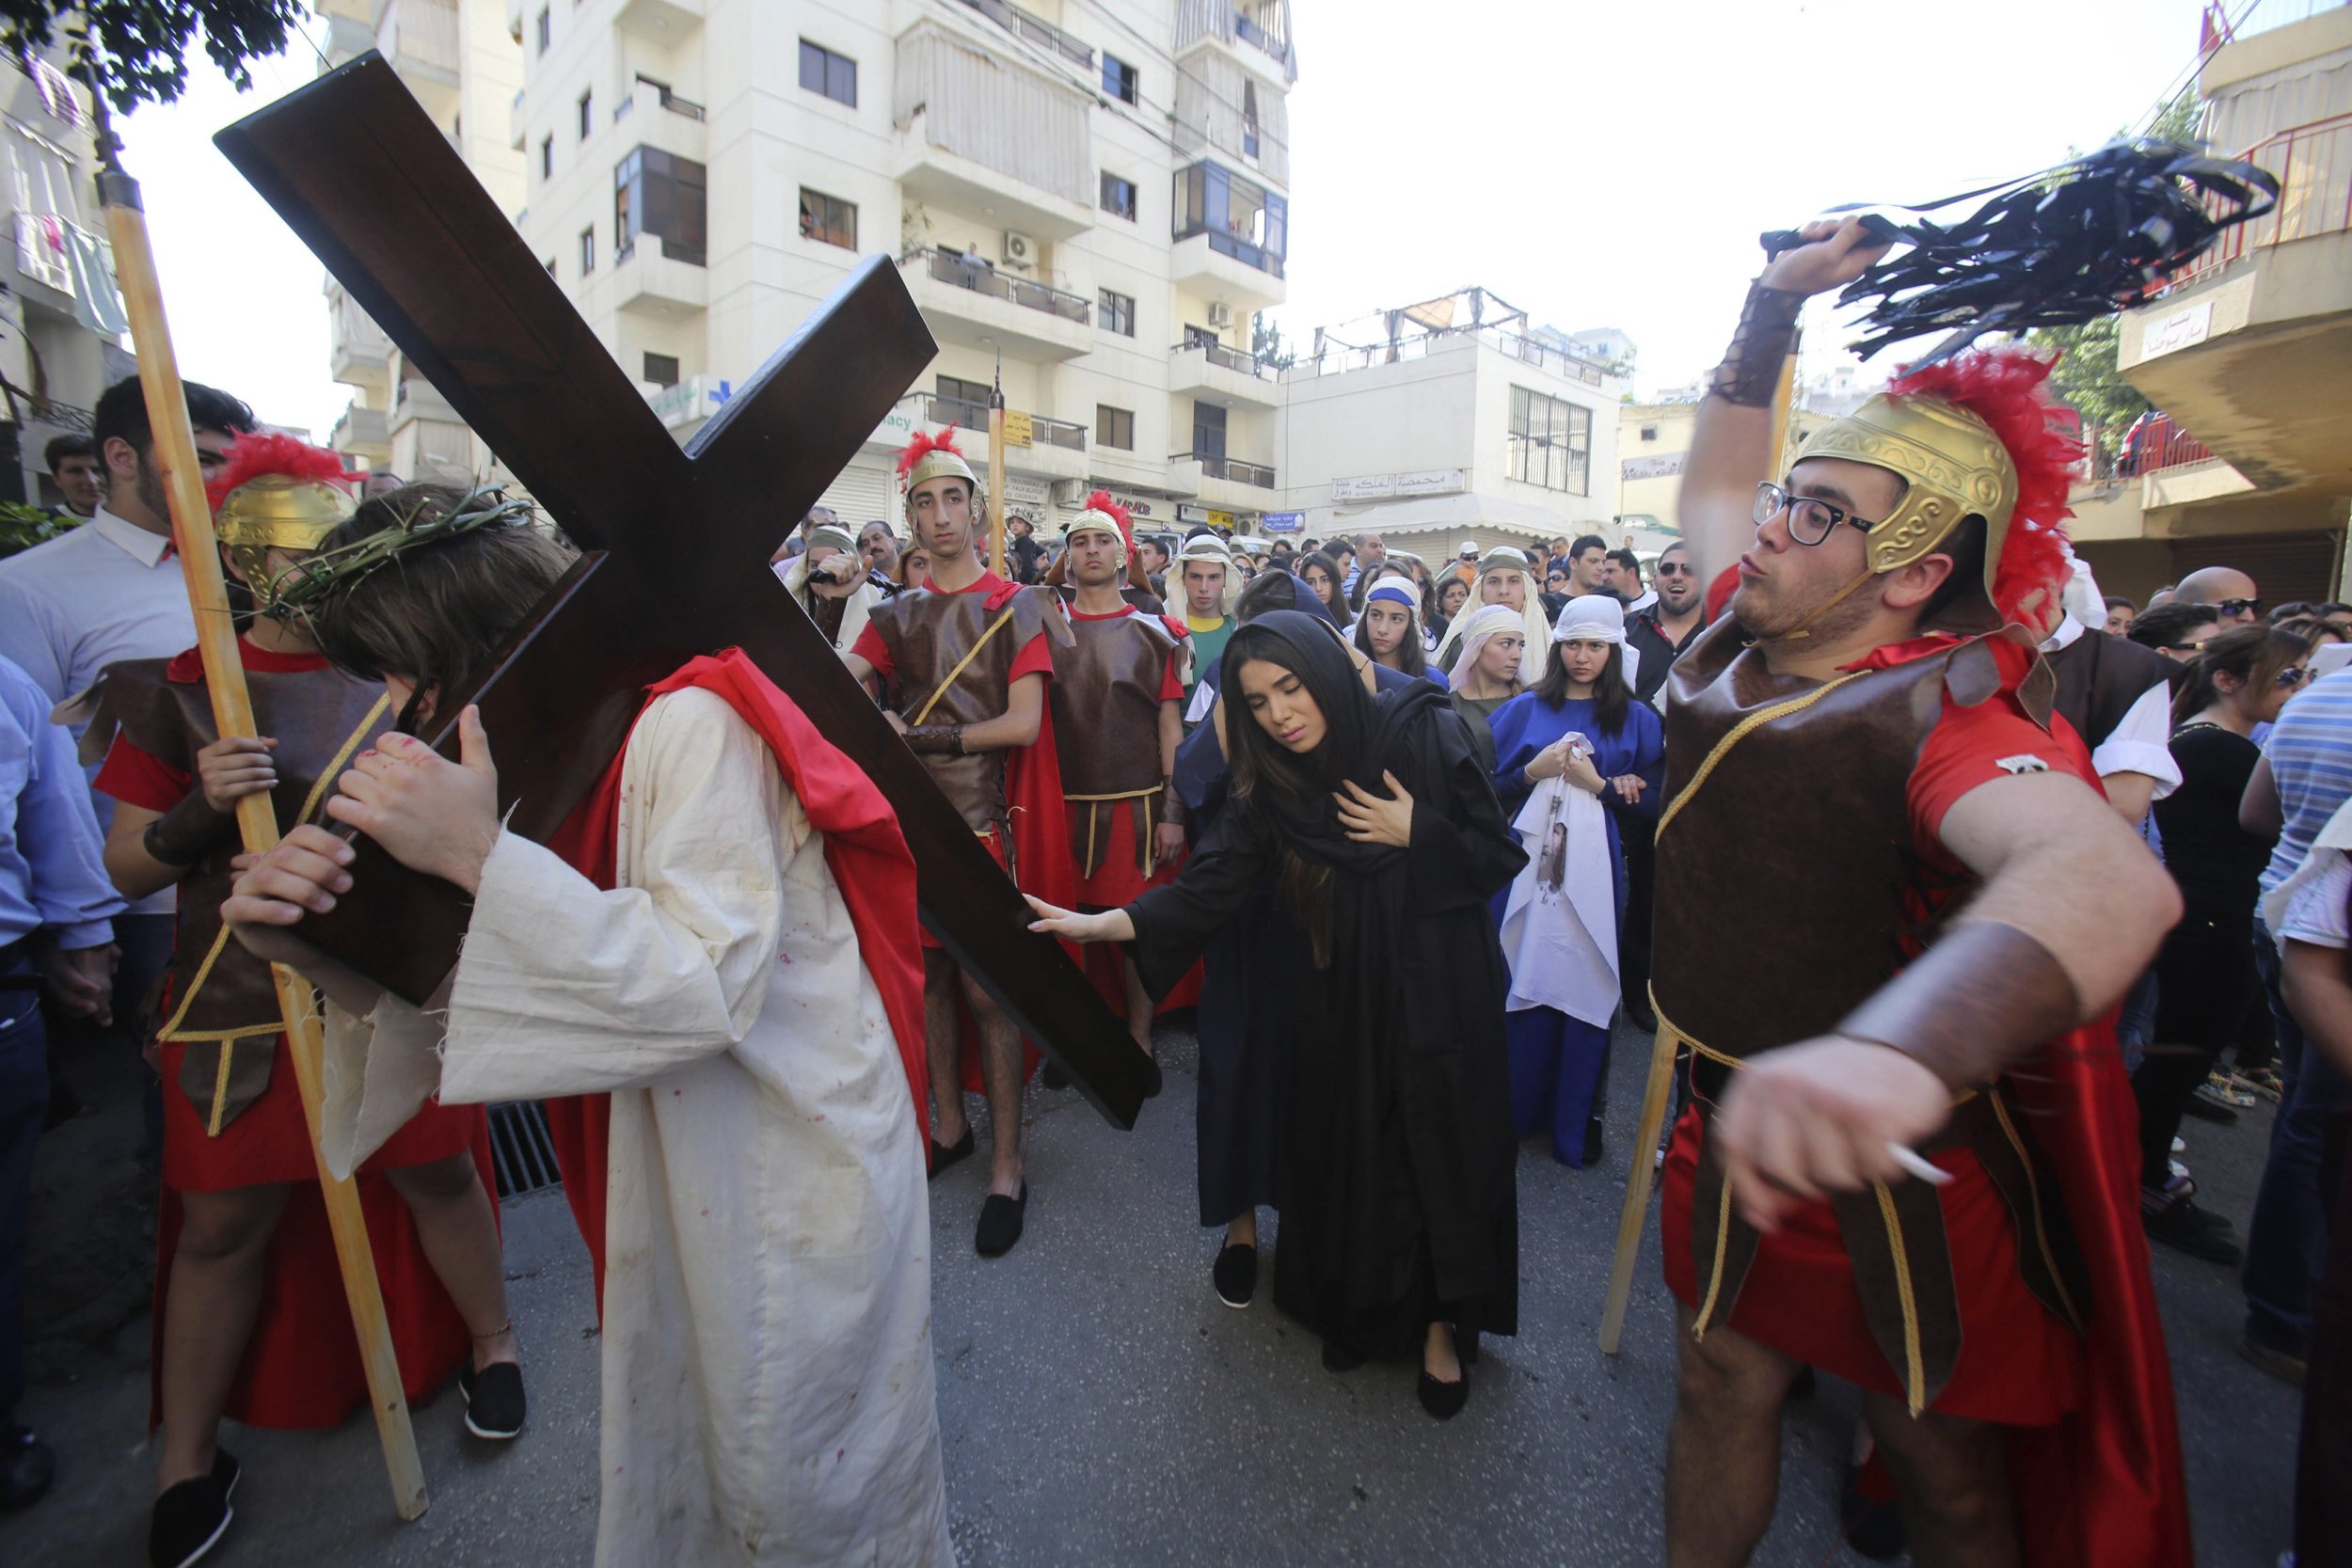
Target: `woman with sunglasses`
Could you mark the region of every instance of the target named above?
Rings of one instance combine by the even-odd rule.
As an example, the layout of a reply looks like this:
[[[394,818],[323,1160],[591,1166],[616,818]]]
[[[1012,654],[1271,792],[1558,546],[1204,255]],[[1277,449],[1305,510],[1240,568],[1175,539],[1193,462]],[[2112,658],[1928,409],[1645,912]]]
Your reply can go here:
[[[2153,808],[2166,863],[2181,891],[2186,912],[2164,942],[2155,963],[2158,996],[2153,1038],[2132,1082],[2139,1111],[2142,1221],[2151,1238],[2209,1261],[2236,1265],[2242,1251],[2230,1222],[2195,1205],[2195,1182],[2170,1172],[2170,1149],[2182,1120],[2258,994],[2252,945],[2257,888],[2276,834],[2249,833],[2240,823],[2238,805],[2262,753],[2250,736],[2257,725],[2272,721],[2303,679],[2309,639],[2282,628],[2257,625],[2230,627],[2205,641],[2175,696],[2170,748],[2184,782]],[[2199,1112],[2212,1119],[2234,1119],[2234,1112],[2217,1105]]]

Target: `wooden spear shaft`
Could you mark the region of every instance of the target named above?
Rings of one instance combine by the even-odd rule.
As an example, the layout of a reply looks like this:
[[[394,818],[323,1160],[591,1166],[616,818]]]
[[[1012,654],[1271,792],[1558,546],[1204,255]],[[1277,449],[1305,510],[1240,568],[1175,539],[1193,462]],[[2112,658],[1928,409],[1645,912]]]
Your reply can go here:
[[[1005,492],[1007,483],[1006,454],[1006,404],[1001,383],[1001,355],[989,404],[989,478],[991,493],[987,503],[990,530],[990,569],[1001,577],[1006,571]]]
[[[154,453],[171,513],[174,541],[188,589],[210,700],[219,736],[253,736],[256,726],[228,601],[201,471],[167,319],[136,181],[110,166],[98,178],[153,436]],[[429,1500],[357,1187],[332,1176],[321,1148],[323,1024],[307,982],[283,966],[272,966],[290,1058],[303,1105],[328,1218],[399,1516],[411,1521],[424,1513]],[[270,793],[259,791],[238,800],[237,820],[246,850],[261,853],[280,839]]]

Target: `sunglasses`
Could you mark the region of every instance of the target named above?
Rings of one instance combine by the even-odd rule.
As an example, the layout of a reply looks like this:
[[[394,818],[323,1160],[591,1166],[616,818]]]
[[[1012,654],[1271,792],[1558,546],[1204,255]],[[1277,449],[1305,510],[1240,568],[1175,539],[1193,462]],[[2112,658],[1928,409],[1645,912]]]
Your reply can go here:
[[[1661,577],[1679,576],[1694,576],[1694,570],[1686,564],[1668,562],[1660,562],[1653,567],[1654,575]]]
[[[2251,615],[2260,613],[2261,602],[2255,598],[2235,597],[2217,601],[2216,607],[2225,616]]]
[[[2276,677],[2275,683],[2278,688],[2292,689],[2302,684],[2309,676],[2310,673],[2308,669],[2301,667],[2288,667],[2280,671]]]

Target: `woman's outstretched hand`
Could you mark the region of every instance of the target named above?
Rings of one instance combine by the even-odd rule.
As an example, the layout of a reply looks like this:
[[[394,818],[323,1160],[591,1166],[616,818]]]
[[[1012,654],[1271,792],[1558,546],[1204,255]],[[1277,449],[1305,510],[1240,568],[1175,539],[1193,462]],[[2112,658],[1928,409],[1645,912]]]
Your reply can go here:
[[[1065,910],[1032,895],[1025,895],[1038,918],[1028,927],[1033,931],[1081,943],[1132,941],[1136,937],[1132,922],[1122,909],[1088,914]]]
[[[1343,783],[1343,791],[1335,795],[1341,825],[1352,840],[1406,848],[1410,845],[1413,799],[1392,773],[1384,771],[1384,781],[1392,794],[1388,798],[1377,797],[1350,780]]]

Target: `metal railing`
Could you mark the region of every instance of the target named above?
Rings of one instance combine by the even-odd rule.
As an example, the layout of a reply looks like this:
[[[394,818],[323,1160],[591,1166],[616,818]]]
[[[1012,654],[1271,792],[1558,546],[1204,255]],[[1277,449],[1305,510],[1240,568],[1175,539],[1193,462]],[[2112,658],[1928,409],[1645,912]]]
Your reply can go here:
[[[1091,302],[1045,285],[1007,276],[985,262],[967,261],[961,253],[935,247],[901,258],[902,264],[917,254],[926,258],[929,275],[934,279],[1048,313],[1084,326],[1090,322]]]
[[[2117,478],[2149,474],[2211,461],[2216,456],[2206,444],[2166,419],[2160,419],[2127,435],[2113,462],[2112,472]]]
[[[938,394],[916,394],[921,400],[924,416],[930,423],[943,425],[953,424],[965,431],[986,433],[990,410],[984,402]],[[1087,426],[1031,414],[1029,418],[1032,444],[1049,445],[1065,450],[1083,451],[1087,450]]]
[[[2280,194],[2275,208],[2261,217],[2226,230],[2212,247],[2168,281],[2173,290],[2220,269],[2256,250],[2288,242],[2352,230],[2352,114],[2344,114],[2289,128],[2264,139],[2238,155],[2273,173],[2280,181]]]
[[[1030,420],[1033,442],[1082,452],[1087,450],[1087,426],[1032,415]]]
[[[1297,368],[1311,375],[1342,373],[1379,365],[1423,357],[1438,347],[1471,338],[1502,353],[1566,379],[1596,387],[1605,386],[1609,373],[1598,364],[1554,349],[1519,334],[1493,327],[1457,327],[1440,329],[1368,346],[1343,345],[1327,347],[1320,354],[1298,359]]]
[[[1051,50],[1090,72],[1095,67],[1095,50],[1074,40],[1057,26],[1005,0],[962,0],[963,4],[985,16],[1010,34]]]
[[[1200,452],[1187,451],[1170,454],[1169,462],[1194,462],[1200,466],[1203,477],[1270,489],[1276,487],[1277,478],[1274,467]]]
[[[1284,277],[1284,257],[1206,223],[1196,223],[1174,234],[1174,240],[1179,244],[1205,233],[1211,249],[1279,278]]]
[[[666,85],[640,74],[635,78],[636,84],[655,88],[660,107],[692,120],[701,121],[707,119],[707,111],[702,104],[679,97]],[[614,112],[616,119],[633,104],[633,89],[630,98]]]
[[[1198,349],[1203,352],[1208,363],[1250,377],[1271,381],[1277,379],[1278,372],[1252,355],[1230,348],[1220,343],[1206,341],[1195,341],[1175,345],[1171,349],[1171,354],[1180,354]]]

